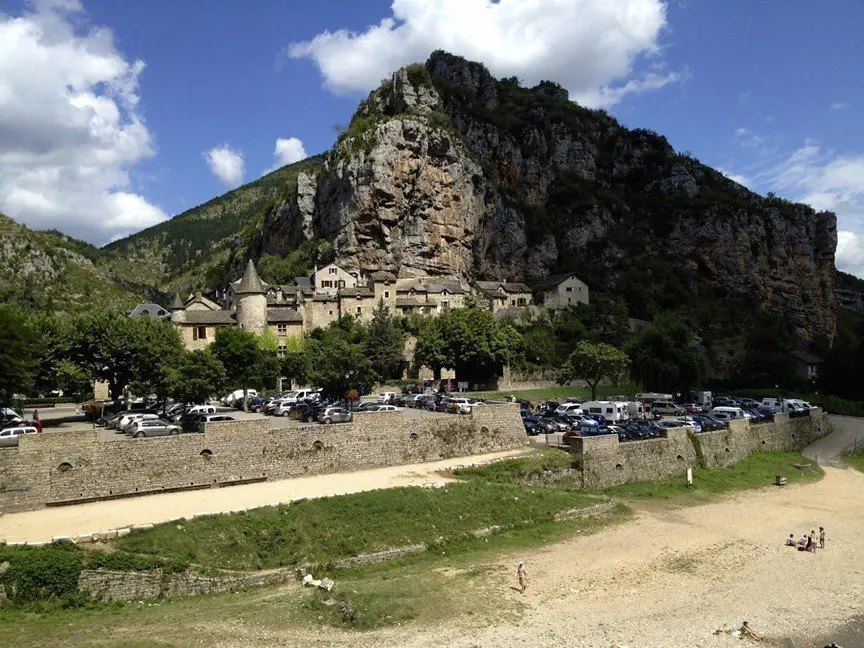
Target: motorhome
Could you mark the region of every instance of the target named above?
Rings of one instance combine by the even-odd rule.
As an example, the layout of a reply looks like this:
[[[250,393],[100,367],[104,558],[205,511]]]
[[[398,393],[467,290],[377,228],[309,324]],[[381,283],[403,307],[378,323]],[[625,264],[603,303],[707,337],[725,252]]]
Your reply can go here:
[[[713,405],[713,399],[712,392],[708,391],[694,391],[690,393],[691,402],[695,403],[704,408],[711,408]]]
[[[614,422],[624,421],[630,418],[630,410],[627,403],[608,401],[587,401],[581,405],[583,413],[590,415],[602,415],[607,421]]]
[[[656,401],[673,401],[673,394],[651,393],[640,393],[635,396],[636,400],[644,403],[648,403]]]

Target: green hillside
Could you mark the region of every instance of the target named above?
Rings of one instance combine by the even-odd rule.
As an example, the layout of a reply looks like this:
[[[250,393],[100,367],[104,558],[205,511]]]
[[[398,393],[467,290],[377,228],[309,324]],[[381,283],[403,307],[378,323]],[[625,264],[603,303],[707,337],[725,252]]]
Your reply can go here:
[[[56,231],[33,231],[0,213],[0,302],[13,302],[27,309],[75,312],[86,311],[96,306],[105,307],[129,308],[141,300],[143,295],[135,294],[126,287],[112,280],[108,270],[101,265],[102,252],[97,248]]]
[[[321,164],[321,156],[315,156],[282,168],[154,226],[109,244],[102,249],[103,261],[111,267],[116,276],[134,278],[138,282],[154,286],[170,285],[176,287],[178,282],[170,279],[182,277],[182,285],[199,285],[208,269],[212,274],[214,257],[224,259],[233,242],[240,237],[245,227],[286,196],[300,171]]]

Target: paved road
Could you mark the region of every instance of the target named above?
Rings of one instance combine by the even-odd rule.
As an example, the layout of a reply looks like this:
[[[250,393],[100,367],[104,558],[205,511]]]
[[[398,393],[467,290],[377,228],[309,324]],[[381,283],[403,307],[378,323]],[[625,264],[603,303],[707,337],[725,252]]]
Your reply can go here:
[[[839,456],[851,449],[856,440],[858,445],[864,444],[864,419],[844,416],[830,415],[829,419],[833,430],[831,434],[813,443],[801,452],[804,456],[824,466],[846,467]]]

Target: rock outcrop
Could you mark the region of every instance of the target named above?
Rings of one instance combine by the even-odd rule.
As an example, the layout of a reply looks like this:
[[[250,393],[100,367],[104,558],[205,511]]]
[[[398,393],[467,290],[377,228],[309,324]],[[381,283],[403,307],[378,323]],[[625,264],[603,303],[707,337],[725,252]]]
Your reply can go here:
[[[363,101],[349,126],[317,172],[300,173],[294,196],[266,217],[252,253],[279,253],[313,237],[331,240],[339,263],[368,271],[384,269],[400,276],[450,275],[463,279],[481,278],[531,282],[551,272],[576,271],[597,290],[626,294],[635,317],[688,299],[749,301],[788,318],[801,338],[834,333],[836,312],[834,256],[836,245],[836,216],[775,198],[760,197],[689,156],[677,154],[663,137],[650,131],[625,129],[603,111],[591,111],[569,101],[565,90],[549,81],[527,90],[511,79],[497,80],[481,65],[438,51],[424,64],[401,69]]]

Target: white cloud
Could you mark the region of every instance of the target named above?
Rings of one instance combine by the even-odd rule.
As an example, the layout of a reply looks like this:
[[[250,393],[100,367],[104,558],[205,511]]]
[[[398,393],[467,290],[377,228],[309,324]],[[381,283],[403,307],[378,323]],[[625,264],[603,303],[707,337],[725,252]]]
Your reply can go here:
[[[233,149],[226,144],[214,147],[204,153],[205,159],[211,171],[226,187],[233,188],[238,186],[242,183],[245,171],[244,159],[242,152]]]
[[[269,173],[279,168],[302,160],[309,157],[301,140],[295,137],[288,138],[277,138],[274,150],[274,165],[262,172],[262,175]]]
[[[290,45],[286,51],[290,57],[312,59],[324,78],[324,86],[337,93],[367,92],[397,68],[413,61],[423,61],[434,49],[443,49],[471,60],[481,61],[497,76],[515,76],[532,85],[544,79],[557,81],[567,88],[573,97],[597,106],[614,104],[627,94],[662,87],[679,79],[678,73],[652,73],[637,79],[632,78],[635,61],[641,56],[659,55],[658,40],[666,24],[666,5],[659,0],[497,0],[392,0],[391,15],[360,33],[346,30],[324,31],[308,41]]]
[[[835,255],[835,265],[839,269],[862,278],[864,278],[864,236],[851,231],[838,231],[838,240],[837,249]]]
[[[115,47],[111,31],[104,27],[80,28],[82,7],[78,0],[40,0],[15,17],[0,14],[0,211],[35,228],[57,228],[95,243],[103,243],[120,233],[147,227],[167,218],[163,211],[130,190],[130,171],[136,163],[154,155],[154,145],[138,108],[138,81],[145,64],[141,61],[127,61]]]
[[[717,167],[717,171],[721,173],[726,177],[731,180],[746,187],[749,187],[751,180],[746,176],[730,172],[720,167]]]
[[[830,110],[845,110],[851,108],[852,104],[848,102],[835,102],[830,105]]]

